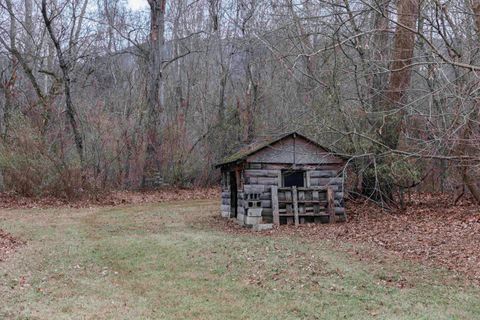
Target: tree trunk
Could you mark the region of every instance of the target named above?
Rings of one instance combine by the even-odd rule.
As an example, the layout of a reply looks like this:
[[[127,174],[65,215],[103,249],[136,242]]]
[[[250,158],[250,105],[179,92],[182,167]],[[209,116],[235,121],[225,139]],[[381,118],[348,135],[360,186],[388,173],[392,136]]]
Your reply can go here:
[[[149,81],[147,85],[147,114],[146,125],[147,141],[145,161],[142,182],[142,187],[146,187],[146,182],[147,178],[151,178],[154,174],[161,171],[160,152],[161,145],[160,138],[160,116],[163,111],[164,97],[163,60],[163,56],[165,37],[165,20],[166,0],[148,0],[150,7],[150,48],[148,65]]]
[[[76,117],[76,112],[73,103],[71,93],[70,63],[70,57],[67,58],[54,31],[52,25],[53,18],[48,18],[46,0],[42,0],[42,4],[41,9],[44,22],[51,39],[55,48],[60,68],[62,72],[62,77],[64,89],[66,108],[66,115],[71,127],[74,137],[76,149],[79,156],[81,167],[83,171],[84,165],[83,138],[80,131]]]
[[[411,78],[411,66],[415,41],[415,33],[410,30],[415,30],[418,17],[418,11],[419,5],[418,0],[399,0],[397,4],[397,10],[398,14],[392,53],[392,62],[390,68],[390,76],[386,94],[374,99],[372,103],[378,103],[379,106],[375,105],[374,110],[379,107],[378,111],[382,111],[382,120],[374,122],[374,128],[378,133],[382,146],[375,146],[375,154],[380,155],[385,151],[397,149],[402,128],[402,124],[405,112],[404,107],[406,100],[406,93],[409,87]],[[391,174],[390,165],[387,160],[378,156],[366,171],[363,181],[363,192],[370,197],[378,201],[386,203],[393,203],[394,179]],[[388,21],[385,21],[382,17],[378,17],[377,22],[382,29],[388,27]],[[381,78],[373,78],[374,86],[382,87]],[[384,41],[382,37],[378,40]],[[387,150],[383,147],[386,146]]]
[[[474,102],[473,109],[469,114],[466,123],[460,136],[458,148],[460,156],[473,156],[478,154],[478,150],[476,138],[471,134],[474,132],[474,128],[478,126],[480,103],[477,98]],[[467,161],[462,162],[462,177],[463,181],[478,204],[480,204],[480,189],[477,183],[476,175],[473,169],[475,165]],[[474,15],[474,20],[476,28],[476,34],[478,39],[480,40],[480,0],[473,0],[471,4]]]
[[[34,35],[34,31],[32,15],[32,0],[25,0],[25,20],[24,24],[26,33],[25,38],[25,51],[27,62],[31,62],[34,60],[35,54],[33,39]]]
[[[386,98],[384,97],[386,84],[388,83],[387,73],[385,71],[388,67],[389,54],[388,47],[389,12],[388,8],[390,0],[386,0],[384,1],[380,1],[378,10],[381,12],[374,12],[374,20],[373,27],[376,31],[373,36],[374,41],[373,42],[375,46],[373,49],[373,60],[375,63],[373,70],[372,81],[370,91],[372,109],[374,112],[374,118],[378,115],[375,113],[382,110]],[[375,127],[380,127],[379,119],[374,119]]]
[[[398,145],[401,126],[405,112],[404,107],[406,100],[406,92],[410,84],[411,78],[411,66],[415,42],[415,34],[408,29],[415,30],[418,17],[418,13],[419,5],[418,0],[400,0],[398,3],[398,24],[396,28],[393,50],[393,61],[390,70],[390,76],[389,85],[387,93],[387,106],[386,111],[393,111],[385,117],[386,121],[383,132],[381,132],[382,142],[391,149],[396,149]]]
[[[221,34],[221,27],[219,14],[221,6],[221,0],[209,0],[209,12],[211,20],[211,25],[212,29],[211,31],[214,35],[214,40],[216,43],[216,48],[218,56],[220,73],[218,107],[218,120],[221,125],[224,121],[225,117],[225,97],[227,81],[228,80],[229,68],[225,64],[223,51],[225,47],[224,47]]]

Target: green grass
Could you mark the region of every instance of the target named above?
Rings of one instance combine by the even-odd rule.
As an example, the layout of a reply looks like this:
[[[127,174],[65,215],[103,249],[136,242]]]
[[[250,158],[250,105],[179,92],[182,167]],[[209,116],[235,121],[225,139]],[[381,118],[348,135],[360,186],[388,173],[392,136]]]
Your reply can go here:
[[[480,291],[477,287],[465,285],[454,279],[445,272],[398,260],[362,245],[350,246],[327,241],[320,242],[296,237],[267,237],[252,233],[242,235],[226,233],[205,223],[218,212],[218,205],[211,201],[196,201],[151,205],[85,209],[17,210],[0,210],[0,227],[27,240],[27,244],[5,262],[0,263],[0,319],[372,319],[475,319],[480,317]],[[351,253],[359,250],[363,255]]]

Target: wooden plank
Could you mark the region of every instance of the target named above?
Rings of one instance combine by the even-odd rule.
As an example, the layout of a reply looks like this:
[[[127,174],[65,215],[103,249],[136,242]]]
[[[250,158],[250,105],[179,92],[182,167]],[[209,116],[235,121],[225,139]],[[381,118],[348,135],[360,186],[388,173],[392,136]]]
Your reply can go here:
[[[261,185],[255,185],[247,184],[245,185],[244,186],[244,192],[247,193],[263,193],[265,190],[265,186]]]
[[[343,165],[339,163],[340,164],[298,164],[296,165],[296,169],[301,170],[306,170],[304,171],[313,170],[319,171],[330,170],[335,170],[335,173],[336,172],[340,171],[343,167]],[[289,169],[289,166],[284,164],[276,163],[263,163],[262,165],[262,169],[277,170]]]
[[[292,194],[291,189],[287,189],[289,190],[284,191],[285,196],[284,197],[285,201],[291,202],[292,200]]]
[[[246,177],[270,177],[277,178],[278,176],[279,171],[277,170],[245,170],[244,173]]]
[[[286,206],[286,213],[289,214],[293,213],[292,206],[291,202],[290,204],[289,202]]]
[[[256,177],[245,177],[245,184],[247,184],[252,185],[257,184],[258,178]]]
[[[273,185],[277,186],[278,184],[278,178],[260,177],[258,177],[257,180],[257,184],[262,185]]]
[[[294,211],[294,217],[295,225],[298,226],[299,222],[298,212],[297,189],[294,185],[292,188],[292,196]]]
[[[297,190],[308,191],[326,191],[327,187],[328,186],[312,186],[308,188],[304,187],[298,187]],[[278,190],[281,191],[287,191],[291,189],[292,188],[284,187],[279,187]]]
[[[343,178],[339,177],[327,178],[313,178],[313,176],[310,180],[312,186],[317,186],[336,185],[341,185],[343,182]]]
[[[298,191],[298,200],[305,200],[305,191]]]
[[[330,217],[329,221],[330,223],[334,223],[335,222],[335,218],[334,201],[333,190],[330,188],[328,188],[327,191],[327,203],[328,201],[327,211]]]
[[[262,164],[260,163],[247,163],[247,168],[252,169],[262,169]]]
[[[321,199],[319,200],[297,200],[298,203],[318,204],[322,204],[325,205],[327,204],[327,200],[325,199]],[[290,204],[293,202],[291,201],[279,200],[279,203],[282,204]]]
[[[337,171],[335,170],[313,170],[315,171],[310,171],[310,177],[313,178],[325,178],[336,177],[337,175]]]
[[[305,191],[305,200],[313,200],[313,191]]]
[[[301,137],[288,136],[273,143],[271,148],[264,148],[248,156],[247,162],[264,163],[285,163],[308,164],[330,164],[334,163],[343,164],[344,160],[315,145]]]
[[[305,204],[299,204],[299,211],[298,209],[299,213],[299,217],[300,216],[306,213],[305,206]]]
[[[273,213],[273,222],[275,225],[279,225],[280,224],[279,213],[278,193],[278,189],[276,186],[272,186],[271,188],[271,192],[272,198],[271,198]]]

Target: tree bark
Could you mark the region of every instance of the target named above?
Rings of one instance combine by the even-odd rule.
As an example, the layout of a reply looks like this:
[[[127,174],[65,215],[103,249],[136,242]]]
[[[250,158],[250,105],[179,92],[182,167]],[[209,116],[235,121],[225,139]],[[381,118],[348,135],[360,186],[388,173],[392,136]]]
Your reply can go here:
[[[382,115],[380,120],[375,113],[373,125],[380,139],[382,146],[374,146],[376,156],[387,151],[383,146],[390,150],[397,150],[405,112],[404,105],[406,101],[406,95],[411,79],[411,66],[415,41],[415,33],[410,30],[415,29],[418,18],[418,11],[419,5],[418,0],[399,0],[397,4],[397,24],[394,39],[390,70],[390,75],[386,93],[380,95],[376,91],[383,87],[381,75],[373,78],[374,102],[373,110]],[[378,201],[385,203],[390,203],[394,202],[393,196],[394,192],[394,179],[391,173],[390,165],[386,159],[378,156],[365,172],[362,182],[362,190],[364,194]],[[388,27],[388,20],[378,16],[376,22],[376,26],[383,30]],[[386,34],[378,34],[379,45],[385,46]],[[383,58],[381,51],[376,54]],[[381,8],[387,12],[387,7]]]
[[[163,68],[165,36],[165,24],[166,0],[148,0],[150,8],[150,48],[148,66],[149,80],[147,86],[147,114],[146,125],[147,141],[145,161],[143,172],[142,186],[146,188],[146,179],[157,172],[161,171],[160,152],[161,145],[160,140],[160,116],[163,111],[164,99],[164,89]]]
[[[387,73],[385,71],[388,67],[388,62],[389,54],[388,47],[389,12],[388,8],[390,0],[383,0],[385,1],[380,1],[378,10],[381,12],[374,12],[374,20],[373,27],[375,31],[373,38],[374,47],[373,52],[373,60],[375,63],[370,92],[372,109],[374,112],[374,117],[378,116],[376,114],[384,105],[385,101],[385,97],[384,97],[386,85],[388,81]],[[374,121],[376,127],[380,126],[379,122],[376,118]]]
[[[391,113],[386,115],[384,128],[381,133],[383,143],[391,149],[396,149],[398,145],[402,122],[405,114],[404,104],[406,101],[406,93],[411,81],[411,66],[415,42],[415,33],[408,29],[415,29],[418,18],[418,13],[419,5],[418,0],[399,0],[398,5],[398,23],[396,28],[393,49],[393,61],[390,70],[390,76],[389,85],[387,93],[387,106],[385,111]]]
[[[466,123],[460,136],[458,148],[459,154],[465,156],[470,155],[474,155],[478,153],[478,148],[475,147],[478,143],[472,135],[475,127],[478,127],[480,110],[480,102],[477,98],[474,102],[473,109],[468,115]],[[474,172],[472,163],[467,162],[463,162],[461,172],[463,181],[478,204],[480,204],[480,188],[477,184],[476,174]],[[474,15],[474,20],[476,28],[476,35],[480,42],[480,0],[473,0],[471,4]]]
[[[224,55],[223,51],[225,47],[224,47],[221,34],[221,27],[220,18],[219,14],[221,6],[221,0],[208,0],[209,8],[209,12],[211,20],[212,33],[214,36],[214,41],[216,41],[216,48],[218,52],[219,65],[220,73],[218,107],[218,120],[221,125],[224,121],[225,117],[225,97],[227,81],[228,79],[229,69],[224,60]]]

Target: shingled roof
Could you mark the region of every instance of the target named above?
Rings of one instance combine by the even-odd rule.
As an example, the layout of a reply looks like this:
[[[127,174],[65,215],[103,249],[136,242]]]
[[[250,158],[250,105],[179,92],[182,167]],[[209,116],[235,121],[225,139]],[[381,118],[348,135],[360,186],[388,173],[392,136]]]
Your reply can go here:
[[[258,141],[243,147],[236,152],[226,157],[219,163],[215,165],[216,168],[226,165],[237,162],[243,161],[249,156],[279,141],[292,136],[297,136],[302,138],[322,149],[339,157],[345,160],[348,158],[338,154],[334,152],[328,148],[321,145],[315,141],[296,131],[292,131],[266,140]]]

